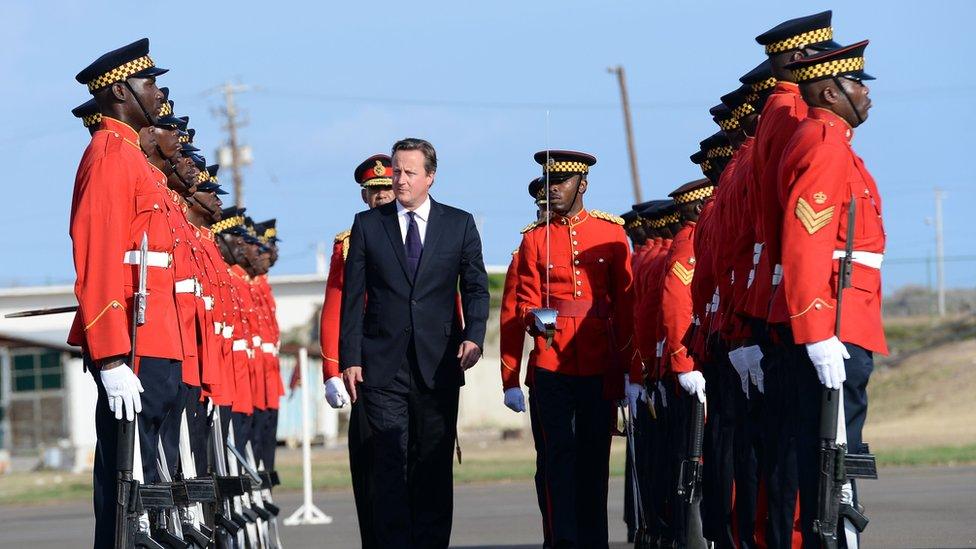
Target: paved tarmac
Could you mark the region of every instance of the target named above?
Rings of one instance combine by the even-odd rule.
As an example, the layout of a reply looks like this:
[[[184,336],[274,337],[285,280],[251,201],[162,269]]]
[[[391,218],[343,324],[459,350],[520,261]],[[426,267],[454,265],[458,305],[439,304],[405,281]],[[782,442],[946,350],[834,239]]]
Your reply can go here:
[[[884,469],[880,481],[863,481],[860,491],[871,522],[863,539],[863,547],[906,548],[949,548],[976,547],[976,467]],[[456,490],[455,519],[452,546],[470,549],[538,547],[542,535],[531,483],[501,484],[459,486]],[[0,548],[58,549],[90,546],[92,523],[86,501],[32,507],[0,507]],[[354,506],[350,492],[317,493],[315,503],[335,520],[331,525],[282,527],[282,543],[287,548],[323,547],[354,548],[359,546]],[[611,485],[610,508],[612,547],[626,547],[622,521],[622,481],[616,478]],[[285,493],[276,497],[285,514],[294,511],[300,503],[300,493]]]

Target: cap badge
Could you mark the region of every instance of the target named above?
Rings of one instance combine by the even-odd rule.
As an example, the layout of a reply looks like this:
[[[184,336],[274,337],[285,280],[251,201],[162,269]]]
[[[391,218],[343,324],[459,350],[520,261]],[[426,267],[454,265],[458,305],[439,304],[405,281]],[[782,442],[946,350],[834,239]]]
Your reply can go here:
[[[380,160],[376,160],[374,168],[374,172],[376,176],[382,176],[386,174],[386,169]]]

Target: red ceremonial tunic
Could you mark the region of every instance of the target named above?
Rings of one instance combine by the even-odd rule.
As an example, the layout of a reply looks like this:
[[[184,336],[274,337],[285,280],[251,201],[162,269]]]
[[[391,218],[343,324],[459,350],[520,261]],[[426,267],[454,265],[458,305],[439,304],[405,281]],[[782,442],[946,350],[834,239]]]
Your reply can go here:
[[[174,271],[172,267],[173,235],[165,216],[165,207],[168,197],[165,176],[149,165],[139,146],[138,132],[114,118],[104,117],[83,155],[76,176],[69,227],[76,278],[74,290],[79,306],[67,340],[69,344],[81,346],[94,361],[127,355],[130,351],[130,324],[133,292],[138,288],[138,252],[143,234],[147,235],[149,249],[159,262],[147,269],[147,290],[146,323],[138,328],[137,355],[142,356],[184,360],[184,350],[179,328],[174,291]]]
[[[529,359],[529,365],[564,374],[578,376],[605,375],[604,394],[609,398],[622,398],[624,373],[629,371],[633,379],[638,379],[642,371],[633,346],[633,293],[629,243],[618,218],[601,212],[583,210],[571,218],[557,216],[525,233],[518,254],[517,312],[527,327],[531,324],[530,310],[548,306],[559,311],[555,336],[550,347],[543,336],[536,337]],[[550,240],[550,249],[547,262],[547,232]]]
[[[843,293],[840,339],[874,352],[888,353],[881,318],[881,290],[880,257],[885,248],[881,201],[875,181],[849,144],[854,132],[843,119],[828,110],[817,108],[810,110],[810,118],[802,122],[784,151],[779,177],[788,187],[787,210],[783,222],[783,288],[795,342],[800,344],[816,342],[830,338],[835,333],[836,291],[840,262],[833,257],[845,249],[848,226],[848,211],[852,200],[856,201],[851,287]]]
[[[669,363],[668,370],[676,374],[695,370],[695,365],[685,346],[686,335],[692,324],[692,305],[691,284],[695,271],[696,262],[693,245],[695,222],[687,222],[678,232],[667,257],[662,289],[662,331],[665,338],[664,354]]]

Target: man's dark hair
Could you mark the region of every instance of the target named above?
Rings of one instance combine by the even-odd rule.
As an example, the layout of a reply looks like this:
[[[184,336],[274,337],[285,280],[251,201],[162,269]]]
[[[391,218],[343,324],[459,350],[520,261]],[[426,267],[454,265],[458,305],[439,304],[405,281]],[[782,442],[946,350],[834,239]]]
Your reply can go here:
[[[420,150],[423,154],[425,159],[424,167],[427,174],[435,173],[437,168],[437,161],[436,152],[432,144],[425,140],[417,138],[407,138],[397,141],[393,146],[391,152],[391,158],[398,151]]]

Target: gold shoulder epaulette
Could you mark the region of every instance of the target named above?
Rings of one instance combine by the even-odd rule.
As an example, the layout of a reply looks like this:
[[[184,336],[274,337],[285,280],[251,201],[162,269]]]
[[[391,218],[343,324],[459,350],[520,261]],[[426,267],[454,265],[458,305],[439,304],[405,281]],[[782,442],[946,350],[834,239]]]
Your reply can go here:
[[[530,231],[540,225],[540,221],[534,221],[526,226],[521,230],[521,234],[524,234]]]
[[[624,219],[618,216],[605,212],[598,210],[589,210],[589,213],[592,217],[620,225],[624,225]]]
[[[335,242],[340,242],[346,240],[350,237],[351,233],[351,230],[346,230],[339,233],[335,236]]]

